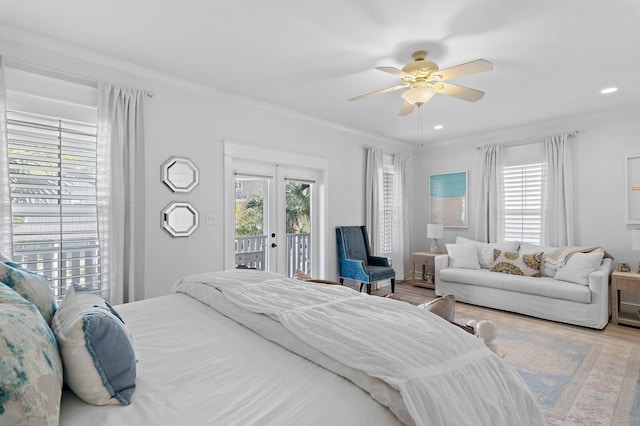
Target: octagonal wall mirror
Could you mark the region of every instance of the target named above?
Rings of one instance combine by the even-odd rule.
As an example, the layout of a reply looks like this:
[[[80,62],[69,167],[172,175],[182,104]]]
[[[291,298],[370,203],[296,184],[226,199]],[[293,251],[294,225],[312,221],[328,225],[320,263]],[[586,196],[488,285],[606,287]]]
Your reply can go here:
[[[199,182],[199,170],[189,158],[172,157],[162,165],[162,182],[174,192],[190,192]]]
[[[172,202],[162,210],[161,216],[163,229],[173,236],[176,237],[188,237],[196,230],[199,224],[199,216],[198,212],[190,203],[184,202]]]

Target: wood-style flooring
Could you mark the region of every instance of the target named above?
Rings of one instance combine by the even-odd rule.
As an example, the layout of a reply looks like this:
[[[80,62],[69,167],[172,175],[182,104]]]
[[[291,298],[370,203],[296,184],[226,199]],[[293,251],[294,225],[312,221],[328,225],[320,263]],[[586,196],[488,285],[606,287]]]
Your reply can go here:
[[[614,325],[610,323],[602,330],[597,330],[588,328],[553,322],[541,319],[508,312],[490,309],[460,302],[456,302],[456,314],[471,318],[482,318],[483,311],[488,310],[499,313],[507,317],[511,316],[523,318],[527,318],[531,321],[538,321],[552,323],[559,327],[563,327],[581,331],[587,334],[601,335],[633,342],[640,344],[640,328],[623,325]],[[396,295],[408,302],[414,304],[424,303],[433,300],[436,296],[434,290],[425,288],[412,286],[409,281],[396,282],[395,291]],[[390,286],[385,286],[373,291],[372,294],[383,297],[390,293]]]

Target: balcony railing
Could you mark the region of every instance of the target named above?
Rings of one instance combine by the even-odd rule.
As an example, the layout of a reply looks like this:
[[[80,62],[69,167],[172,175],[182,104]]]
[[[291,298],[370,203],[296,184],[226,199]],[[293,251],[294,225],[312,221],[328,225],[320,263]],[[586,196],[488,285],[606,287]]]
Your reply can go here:
[[[257,236],[250,236],[236,237],[235,242],[235,258],[236,268],[248,268],[261,270],[265,270],[267,258],[267,235],[259,235]],[[311,253],[310,234],[306,233],[292,233],[286,235],[286,272],[289,277],[294,277],[297,268],[307,273],[311,273]]]

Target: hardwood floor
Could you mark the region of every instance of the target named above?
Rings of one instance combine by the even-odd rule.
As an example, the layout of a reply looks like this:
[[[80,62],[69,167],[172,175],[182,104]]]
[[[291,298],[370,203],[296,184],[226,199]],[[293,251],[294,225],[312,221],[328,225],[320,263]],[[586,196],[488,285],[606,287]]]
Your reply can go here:
[[[640,328],[622,325],[614,325],[610,323],[602,330],[598,330],[544,320],[519,314],[496,310],[464,303],[456,302],[456,314],[473,318],[482,318],[482,313],[487,310],[505,315],[507,318],[511,316],[515,317],[526,318],[532,321],[544,322],[554,324],[558,327],[561,327],[588,334],[603,335],[608,337],[620,339],[634,343],[640,344]],[[414,304],[424,303],[432,300],[436,297],[435,290],[412,286],[407,280],[396,283],[395,290],[395,294],[405,301]],[[384,297],[390,293],[390,287],[386,286],[371,292],[375,295]]]

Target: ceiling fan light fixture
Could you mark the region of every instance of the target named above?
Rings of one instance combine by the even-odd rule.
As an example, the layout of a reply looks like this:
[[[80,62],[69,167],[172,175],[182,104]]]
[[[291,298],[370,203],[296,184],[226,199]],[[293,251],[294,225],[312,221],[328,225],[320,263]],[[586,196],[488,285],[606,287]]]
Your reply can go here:
[[[413,87],[408,90],[404,91],[401,95],[404,100],[410,104],[420,106],[428,101],[436,94],[436,90],[432,87],[428,86],[422,87]]]

